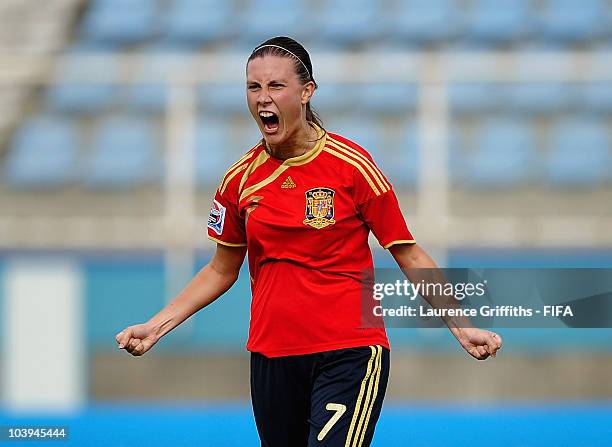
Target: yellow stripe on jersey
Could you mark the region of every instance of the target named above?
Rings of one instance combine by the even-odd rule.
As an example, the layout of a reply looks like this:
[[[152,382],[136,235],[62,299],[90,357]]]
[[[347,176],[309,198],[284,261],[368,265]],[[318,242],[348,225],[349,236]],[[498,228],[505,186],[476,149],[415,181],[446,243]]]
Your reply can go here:
[[[340,141],[336,139],[330,138],[330,144],[333,144],[335,148],[341,150],[346,153],[348,153],[363,162],[377,182],[383,193],[390,189],[391,189],[391,185],[387,182],[383,175],[376,165],[370,160],[356,149],[351,147]]]
[[[401,244],[416,244],[416,242],[413,238],[412,240],[396,240],[389,243],[383,246],[384,249],[387,249],[394,245]]]
[[[362,165],[356,161],[344,155],[329,147],[327,147],[323,150],[351,164],[357,168],[362,174],[377,196],[381,194],[381,193],[376,186],[370,177],[365,171]]]
[[[236,174],[236,172],[231,172],[236,168],[244,162],[250,157],[252,156],[254,151],[259,145],[251,148],[251,149],[236,162],[228,168],[221,181],[218,190],[222,193],[226,189],[227,185]],[[247,168],[246,167],[241,167],[240,171]],[[248,163],[246,163],[246,164],[242,166],[248,166]]]
[[[360,389],[350,426],[348,432],[345,444],[345,447],[351,447],[351,441],[357,420],[361,411],[361,405],[364,393],[372,372],[372,364],[374,360],[376,355],[376,351],[374,346],[370,346],[371,351],[371,356],[368,362],[366,372],[364,377],[362,380]]]
[[[249,176],[260,166],[266,162],[270,157],[268,153],[265,150],[260,152],[258,156],[248,165],[248,169],[244,173],[240,182],[238,192],[242,191],[244,184]]]
[[[219,194],[223,194],[228,185],[233,178],[237,175],[244,170],[248,168],[249,164],[250,163],[245,163],[236,169],[226,178],[222,184],[219,189]]]
[[[250,186],[243,191],[240,195],[239,201],[274,181],[285,171],[290,167],[303,165],[311,161],[324,150],[327,139],[327,134],[319,127],[315,125],[316,130],[319,134],[319,140],[311,150],[300,156],[287,159],[269,176],[265,179],[254,185]],[[250,172],[246,172],[243,176],[241,183],[241,187],[243,187]],[[254,165],[259,162],[256,160],[253,163]],[[263,159],[262,164],[266,161]],[[265,152],[268,157],[270,156]]]
[[[240,202],[244,198],[277,179],[283,172],[290,167],[286,165],[280,165],[272,174],[265,179],[256,184],[249,187],[244,190],[241,194],[239,200]]]
[[[379,176],[375,169],[377,168],[373,168],[368,164],[369,160],[357,152],[353,152],[334,143],[335,142],[330,141],[328,145],[338,151],[350,157],[354,160],[359,162],[369,172],[370,176],[376,183],[381,190],[382,193],[386,192],[390,189],[387,185],[383,178]]]
[[[247,245],[247,243],[231,243],[220,240],[209,235],[208,234],[208,239],[209,239],[219,244],[231,247],[246,247]]]
[[[252,155],[257,148],[261,145],[261,141],[260,140],[257,144],[250,149],[237,161],[228,169],[228,171],[232,170],[232,169],[240,164]]]
[[[314,147],[304,154],[303,155],[287,159],[283,163],[283,165],[292,166],[299,166],[307,163],[317,157],[325,147],[327,140],[327,134],[319,127],[313,124],[318,134],[318,140]]]
[[[359,435],[359,425],[358,427],[354,442],[354,447],[361,447],[363,443],[365,435],[371,414],[378,392],[379,383],[382,365],[382,346],[376,346],[377,352],[375,371],[372,376],[368,389],[368,396],[373,390],[373,394],[369,403],[364,405],[364,410],[367,405],[367,412],[361,415],[364,423],[361,431],[361,435]],[[361,420],[359,424],[361,426]]]

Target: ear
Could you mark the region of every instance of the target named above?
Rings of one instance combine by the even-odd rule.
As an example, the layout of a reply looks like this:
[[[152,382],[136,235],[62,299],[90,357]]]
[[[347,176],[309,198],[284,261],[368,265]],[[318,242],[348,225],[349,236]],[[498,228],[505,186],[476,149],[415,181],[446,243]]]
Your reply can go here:
[[[301,102],[303,105],[307,104],[314,93],[315,89],[314,81],[310,81],[303,85],[301,97]]]

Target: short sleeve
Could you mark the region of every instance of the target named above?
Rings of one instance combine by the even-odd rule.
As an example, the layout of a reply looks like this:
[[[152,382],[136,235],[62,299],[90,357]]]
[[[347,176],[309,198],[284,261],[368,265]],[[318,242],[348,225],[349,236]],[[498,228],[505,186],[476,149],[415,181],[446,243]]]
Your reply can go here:
[[[232,188],[234,182],[230,182],[225,189],[217,189],[211,208],[207,226],[208,238],[218,243],[228,246],[245,246],[247,245],[244,221],[239,214],[237,195]]]
[[[378,169],[374,175],[365,175],[358,171],[354,172],[353,196],[356,208],[361,218],[368,226],[383,248],[387,249],[396,244],[414,244],[415,240],[409,230],[399,205],[397,198],[391,185]]]

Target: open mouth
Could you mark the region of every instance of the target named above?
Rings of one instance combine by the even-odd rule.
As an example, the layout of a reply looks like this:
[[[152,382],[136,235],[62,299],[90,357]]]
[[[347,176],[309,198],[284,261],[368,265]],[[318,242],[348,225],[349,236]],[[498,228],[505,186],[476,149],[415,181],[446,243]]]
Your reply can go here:
[[[269,133],[273,133],[277,131],[279,127],[279,118],[275,113],[267,111],[259,112],[259,116],[263,124],[264,130]]]

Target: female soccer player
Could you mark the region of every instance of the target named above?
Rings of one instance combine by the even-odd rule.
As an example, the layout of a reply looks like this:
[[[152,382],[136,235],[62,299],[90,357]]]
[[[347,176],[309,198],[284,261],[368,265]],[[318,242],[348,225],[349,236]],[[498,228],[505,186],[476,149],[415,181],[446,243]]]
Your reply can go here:
[[[389,372],[389,346],[384,327],[361,327],[362,272],[374,268],[367,237],[371,230],[383,247],[390,250],[401,269],[437,268],[431,258],[416,244],[405,222],[391,185],[365,150],[342,136],[325,131],[309,103],[316,88],[309,54],[298,42],[286,37],[275,37],[258,46],[248,58],[246,94],[249,109],[264,138],[228,169],[217,190],[208,223],[208,235],[218,245],[213,258],[174,300],[146,323],[127,327],[115,337],[120,347],[138,357],[148,351],[159,339],[189,317],[218,298],[234,284],[247,251],[252,291],[251,316],[247,348],[251,353],[251,391],[254,414],[263,447],[332,446],[369,447],[381,409]],[[468,322],[446,318],[446,323],[463,348],[477,360],[494,356],[503,343],[497,334],[471,327]]]

